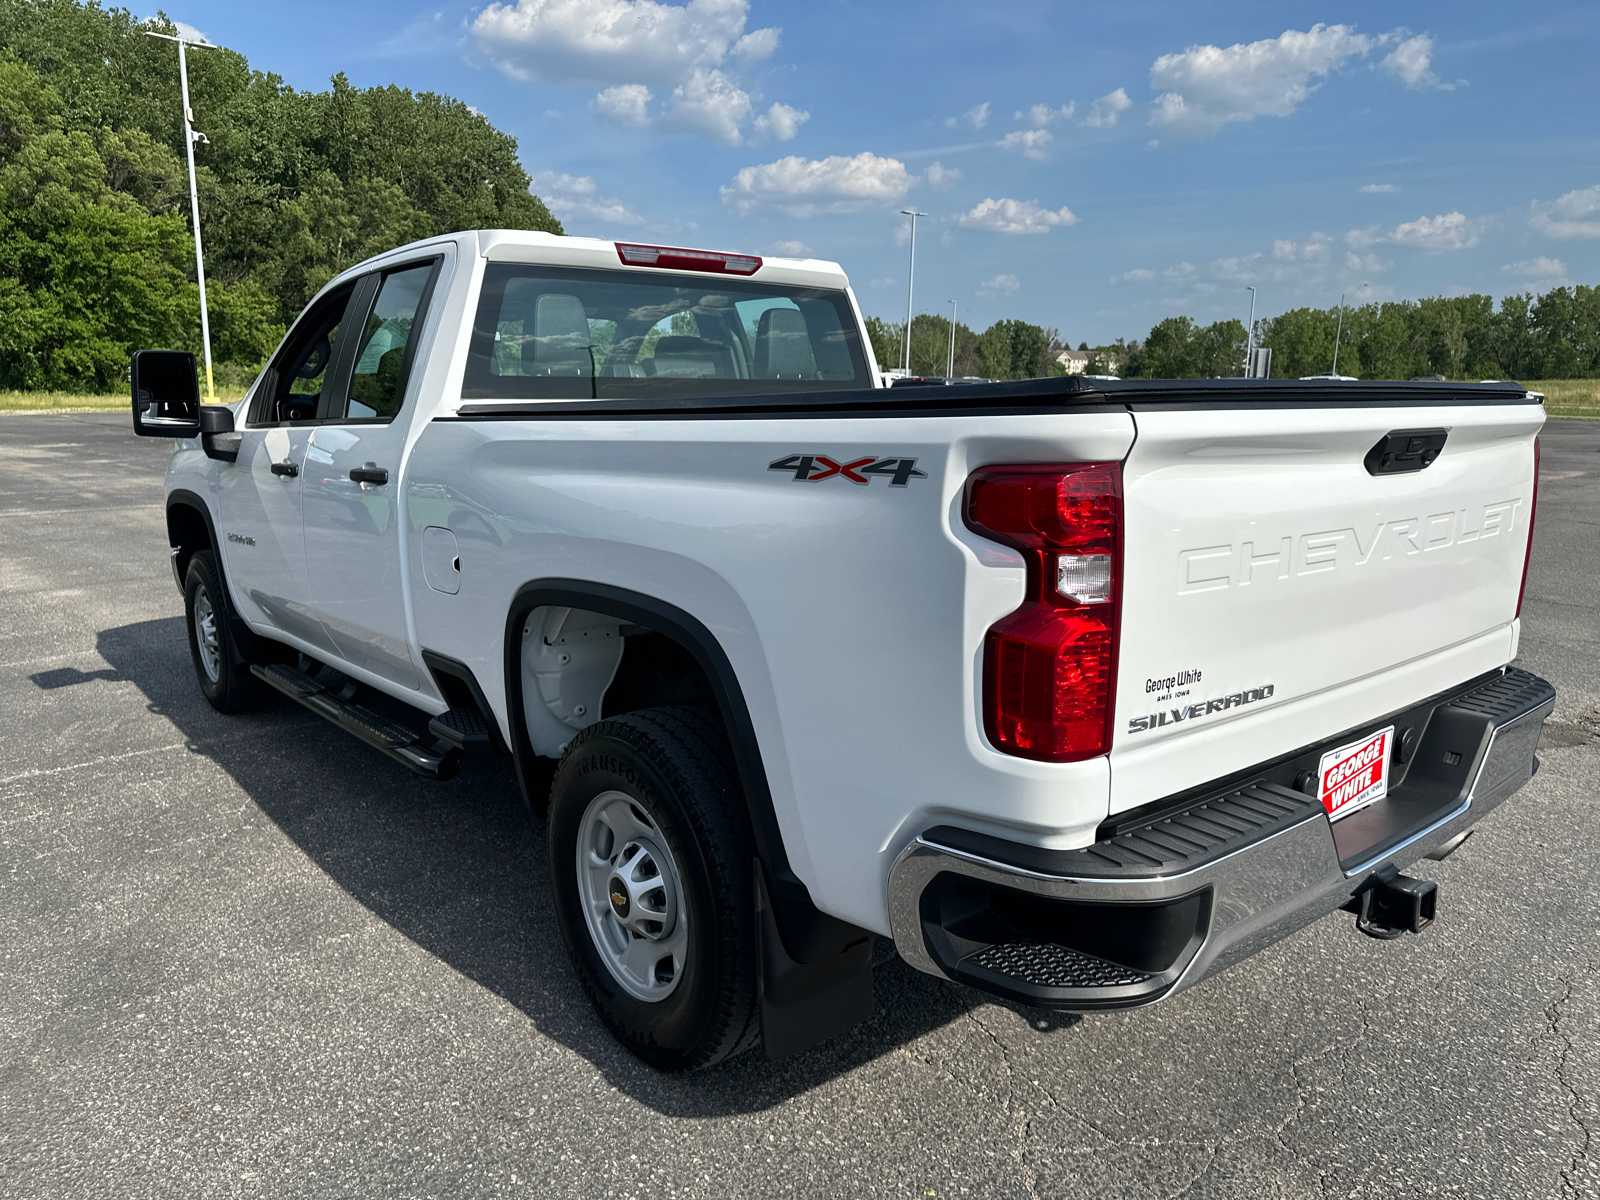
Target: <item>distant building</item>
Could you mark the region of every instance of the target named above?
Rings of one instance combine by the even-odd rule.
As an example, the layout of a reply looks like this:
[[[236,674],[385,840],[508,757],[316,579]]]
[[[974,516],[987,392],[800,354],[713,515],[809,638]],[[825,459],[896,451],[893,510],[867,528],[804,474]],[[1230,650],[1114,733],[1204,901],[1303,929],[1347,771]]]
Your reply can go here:
[[[1115,358],[1103,351],[1065,349],[1058,354],[1055,361],[1063,367],[1067,375],[1085,374],[1091,361],[1097,360],[1100,365],[1100,373],[1115,374],[1120,364]]]

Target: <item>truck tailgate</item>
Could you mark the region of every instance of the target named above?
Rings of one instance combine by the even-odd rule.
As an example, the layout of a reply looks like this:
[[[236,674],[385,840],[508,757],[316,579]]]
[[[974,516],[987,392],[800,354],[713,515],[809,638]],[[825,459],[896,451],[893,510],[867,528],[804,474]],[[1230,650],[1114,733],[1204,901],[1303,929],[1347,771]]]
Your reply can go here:
[[[1536,438],[1545,413],[1538,403],[1469,403],[1406,407],[1364,397],[1361,402],[1138,406],[1137,437],[1124,469],[1125,548],[1110,811],[1120,812],[1338,735],[1507,663],[1515,655],[1516,615],[1533,507]],[[1422,469],[1372,474],[1363,460],[1389,433],[1432,429],[1448,434],[1439,456]]]

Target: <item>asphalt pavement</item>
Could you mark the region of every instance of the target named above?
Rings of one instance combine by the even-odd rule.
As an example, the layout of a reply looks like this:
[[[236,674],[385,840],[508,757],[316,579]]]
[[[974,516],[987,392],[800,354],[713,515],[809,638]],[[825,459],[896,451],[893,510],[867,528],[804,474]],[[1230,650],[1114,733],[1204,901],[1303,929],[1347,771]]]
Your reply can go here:
[[[0,1194],[9,1197],[788,1197],[1547,1197],[1600,1195],[1600,753],[1600,421],[1552,421],[1545,434],[1539,511],[1520,662],[1560,689],[1537,776],[1447,862],[1424,865],[1441,886],[1440,920],[1421,936],[1373,942],[1338,913],[1190,991],[1148,1010],[1077,1018],[1006,1005],[909,969],[880,941],[875,1018],[845,1037],[777,1065],[754,1054],[689,1078],[657,1075],[616,1046],[591,1012],[568,967],[547,902],[544,826],[525,814],[504,762],[472,762],[450,784],[427,783],[286,701],[234,719],[209,710],[194,685],[167,555],[160,486],[169,446],[133,438],[124,415],[0,416]]]

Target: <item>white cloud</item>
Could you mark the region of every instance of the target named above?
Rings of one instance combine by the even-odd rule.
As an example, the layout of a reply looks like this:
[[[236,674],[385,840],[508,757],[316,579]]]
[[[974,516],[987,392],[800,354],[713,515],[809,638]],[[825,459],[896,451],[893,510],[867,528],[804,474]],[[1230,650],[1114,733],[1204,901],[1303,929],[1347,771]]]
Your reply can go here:
[[[643,127],[649,124],[648,105],[653,96],[649,88],[640,84],[626,84],[604,89],[596,95],[592,105],[600,114],[622,125],[632,127]]]
[[[1378,244],[1406,245],[1426,250],[1445,251],[1468,249],[1478,245],[1478,223],[1470,220],[1459,211],[1403,223],[1386,232],[1378,225],[1349,230],[1344,236],[1345,244],[1357,252]]]
[[[651,86],[673,89],[660,121],[663,127],[690,131],[730,145],[744,141],[743,127],[754,111],[754,100],[728,71],[756,63],[777,51],[781,31],[772,27],[745,32],[749,0],[689,0],[683,6],[649,0],[511,0],[489,4],[470,24],[477,46],[492,63],[514,78],[555,86],[604,85],[594,101],[595,111],[626,126],[643,127],[650,124]],[[778,103],[756,120],[757,135],[786,140],[809,115]]]
[[[696,70],[687,81],[674,88],[669,105],[660,117],[665,127],[698,133],[712,140],[736,146],[742,141],[741,124],[752,112],[752,98],[720,70]]]
[[[793,138],[802,124],[809,120],[810,113],[781,103],[774,103],[765,113],[757,118],[754,124],[756,135],[763,137],[771,137],[779,141],[786,141]]]
[[[1446,251],[1468,249],[1477,245],[1479,240],[1473,224],[1460,211],[1431,217],[1424,217],[1397,226],[1383,240],[1392,244],[1407,245],[1427,250]]]
[[[963,174],[958,168],[946,168],[937,161],[930,165],[925,174],[928,184],[937,190],[946,190],[963,180]]]
[[[1354,252],[1347,252],[1345,258],[1345,269],[1349,272],[1356,274],[1374,274],[1386,271],[1391,264],[1383,260],[1376,254],[1361,255]]]
[[[724,203],[743,216],[763,207],[774,207],[790,216],[805,217],[818,213],[855,211],[902,198],[912,185],[912,178],[901,161],[864,152],[853,157],[833,156],[818,161],[791,156],[767,164],[743,168],[736,175],[732,185],[719,189]]]
[[[955,127],[959,124],[965,124],[975,129],[981,129],[988,123],[991,107],[990,102],[983,102],[968,110],[959,117],[947,117],[945,123],[948,127]]]
[[[1409,88],[1432,88],[1452,91],[1455,85],[1442,82],[1431,69],[1431,59],[1434,43],[1430,36],[1418,35],[1402,40],[1391,53],[1382,60],[1382,67],[1400,80]]]
[[[1534,230],[1557,239],[1600,237],[1600,184],[1588,188],[1570,191],[1552,202],[1534,202],[1531,223]]]
[[[1124,89],[1120,87],[1094,101],[1087,116],[1082,123],[1088,127],[1103,128],[1117,126],[1120,115],[1134,105]]]
[[[1299,263],[1325,263],[1329,261],[1331,252],[1331,239],[1323,232],[1314,232],[1303,242],[1296,242],[1292,240],[1276,240],[1273,245],[1272,257],[1276,262]]]
[[[617,199],[601,197],[593,177],[546,171],[533,174],[530,188],[544,201],[554,214],[564,221],[580,221],[613,225],[641,225],[647,220]]]
[[[1017,276],[1010,274],[1000,273],[982,282],[979,286],[978,291],[981,296],[992,297],[1012,294],[1019,290],[1021,283]]]
[[[1375,195],[1380,194],[1391,194],[1397,191],[1396,186],[1390,183],[1367,183],[1358,189],[1361,194]]]
[[[1163,278],[1170,282],[1183,282],[1193,279],[1197,272],[1195,266],[1187,261],[1184,261],[1165,269],[1161,273]]]
[[[813,252],[811,247],[802,241],[796,240],[779,240],[772,242],[770,248],[772,252],[784,257],[810,257]]]
[[[1008,150],[1019,150],[1026,157],[1035,161],[1045,161],[1048,157],[1046,149],[1053,139],[1052,134],[1046,129],[1013,130],[997,143],[1000,148]]]
[[[1026,120],[1032,127],[1041,129],[1056,122],[1069,120],[1075,112],[1075,103],[1069,102],[1057,108],[1053,108],[1047,104],[1034,104],[1025,112],[1020,111],[1014,114],[1014,120],[1019,121]]]
[[[1532,259],[1504,265],[1503,271],[1531,279],[1555,279],[1565,277],[1568,269],[1560,260],[1543,256],[1539,256]]]
[[[979,229],[998,233],[1022,235],[1047,233],[1051,227],[1072,225],[1079,219],[1066,207],[1053,211],[1042,207],[1035,201],[1023,201],[987,198],[959,217],[961,227]]]
[[[1147,283],[1155,280],[1155,272],[1149,269],[1141,268],[1136,268],[1118,275],[1111,276],[1108,281],[1112,283]]]
[[[737,47],[741,58],[762,58],[777,48],[778,30],[770,29],[745,34],[748,0],[691,0],[683,7],[650,0],[517,0],[513,3],[490,3],[473,21],[470,28],[480,48],[502,71],[519,78],[550,84],[615,83],[680,84],[696,71],[716,67]]]
[[[1151,67],[1150,85],[1161,92],[1154,104],[1150,124],[1180,137],[1202,139],[1215,135],[1225,124],[1265,116],[1288,116],[1309,96],[1313,78],[1325,76],[1352,57],[1368,54],[1378,43],[1376,39],[1356,33],[1351,26],[1317,24],[1307,31],[1288,30],[1277,38],[1223,48],[1212,45],[1193,45],[1181,53],[1160,56]]]
[[[778,47],[780,39],[780,30],[774,26],[752,31],[740,37],[730,52],[731,56],[743,62],[755,62],[770,56]],[[748,4],[739,5],[747,11]],[[732,4],[727,4],[728,8],[737,7]]]

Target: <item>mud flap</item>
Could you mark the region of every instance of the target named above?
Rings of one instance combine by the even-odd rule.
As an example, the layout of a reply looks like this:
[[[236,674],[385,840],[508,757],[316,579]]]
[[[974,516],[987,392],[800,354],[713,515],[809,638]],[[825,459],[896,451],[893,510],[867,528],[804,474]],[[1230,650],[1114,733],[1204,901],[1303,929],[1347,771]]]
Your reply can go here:
[[[811,910],[813,921],[819,923],[809,940],[817,946],[804,962],[792,957],[782,935],[759,858],[753,866],[759,958],[758,989],[764,1053],[770,1061],[796,1054],[850,1029],[867,1019],[874,1009],[871,960],[873,941],[871,933]]]

